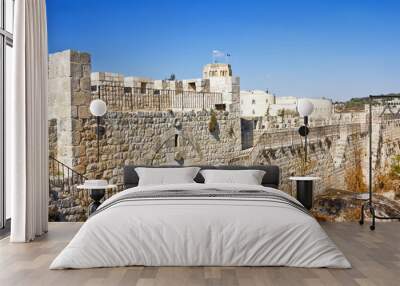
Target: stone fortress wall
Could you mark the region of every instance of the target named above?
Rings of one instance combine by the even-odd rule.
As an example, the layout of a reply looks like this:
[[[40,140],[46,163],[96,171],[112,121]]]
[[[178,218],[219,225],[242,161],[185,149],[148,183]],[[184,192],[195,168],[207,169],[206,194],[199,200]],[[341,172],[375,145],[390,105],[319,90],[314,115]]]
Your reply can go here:
[[[108,85],[116,85],[122,88],[135,86],[142,87],[143,78],[124,77],[117,74],[91,73],[91,62],[89,54],[69,50],[50,55],[49,66],[49,146],[52,156],[89,178],[103,178],[117,184],[122,183],[123,166],[130,164],[145,165],[177,164],[181,165],[262,164],[278,164],[281,169],[281,190],[293,194],[293,186],[287,177],[298,174],[299,162],[302,155],[303,143],[297,132],[302,120],[295,117],[265,117],[252,119],[252,140],[250,146],[243,147],[243,122],[240,116],[240,80],[232,76],[229,70],[227,76],[211,77],[196,81],[199,85],[188,84],[195,80],[182,81],[159,81],[145,80],[152,88],[179,89],[195,88],[199,93],[201,85],[209,91],[223,93],[226,110],[172,110],[110,111],[100,120],[106,131],[100,142],[100,155],[99,162],[97,157],[96,120],[89,114],[89,105],[97,89],[92,87],[99,84],[104,76],[103,84],[106,94]],[[346,168],[351,168],[354,164],[353,153],[355,149],[363,149],[363,174],[367,175],[367,130],[365,113],[358,114],[333,114],[329,120],[311,120],[310,149],[309,155],[315,166],[311,169],[312,174],[322,178],[316,185],[316,194],[321,193],[330,188],[345,189],[344,175]],[[374,122],[374,132],[382,138],[374,142],[375,160],[391,157],[380,153],[397,152],[400,145],[400,134],[397,121],[390,125],[383,125],[379,122]],[[62,219],[70,221],[83,220],[86,216],[87,196],[71,197],[65,196],[49,202],[53,212],[62,213]],[[214,114],[216,118],[216,129],[210,132],[209,124]],[[381,144],[390,139],[390,148]],[[108,80],[109,84],[104,84],[104,80]]]

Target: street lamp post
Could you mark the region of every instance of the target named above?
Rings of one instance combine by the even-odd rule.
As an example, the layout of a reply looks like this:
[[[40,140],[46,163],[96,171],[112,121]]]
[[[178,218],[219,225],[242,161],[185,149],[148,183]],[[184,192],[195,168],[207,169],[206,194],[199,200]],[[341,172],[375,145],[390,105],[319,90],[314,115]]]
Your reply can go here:
[[[305,138],[305,145],[304,150],[305,154],[304,159],[306,164],[308,159],[307,156],[308,147],[307,136],[309,132],[308,123],[308,116],[313,112],[314,108],[313,104],[308,100],[304,99],[299,99],[297,108],[300,116],[304,118],[304,126],[299,127],[299,134]]]
[[[91,114],[95,116],[97,121],[97,126],[96,130],[97,138],[97,160],[99,163],[100,155],[100,147],[99,149],[100,142],[99,144],[100,136],[105,133],[104,127],[100,129],[100,118],[107,112],[107,108],[106,104],[103,100],[99,99],[94,99],[90,104],[90,110]]]
[[[307,176],[307,165],[308,160],[307,156],[308,144],[307,135],[309,134],[308,121],[308,117],[313,111],[314,107],[312,103],[308,100],[299,98],[297,108],[300,116],[304,118],[304,125],[299,128],[299,134],[305,138],[304,155],[304,163],[302,167],[301,176],[292,177],[288,178],[296,182],[296,194],[297,200],[301,202],[307,209],[311,209],[313,205],[313,181],[318,180],[318,177]]]

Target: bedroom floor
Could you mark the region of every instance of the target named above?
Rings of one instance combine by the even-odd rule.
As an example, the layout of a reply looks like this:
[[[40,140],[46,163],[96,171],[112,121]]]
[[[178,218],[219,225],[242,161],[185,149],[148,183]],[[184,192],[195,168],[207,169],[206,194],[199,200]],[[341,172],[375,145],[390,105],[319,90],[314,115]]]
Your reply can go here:
[[[31,285],[54,285],[58,286],[65,285],[133,285],[142,286],[165,285],[171,286],[188,285],[225,285],[230,286],[239,285],[243,286],[252,285],[386,285],[399,285],[400,261],[400,223],[395,222],[379,223],[375,232],[369,231],[368,225],[360,226],[355,223],[322,223],[323,227],[351,262],[354,268],[348,270],[332,269],[308,269],[277,267],[128,267],[125,268],[51,271],[47,269],[49,264],[73,236],[80,227],[81,223],[50,223],[48,235],[30,244],[8,244],[8,237],[0,241],[0,285]]]

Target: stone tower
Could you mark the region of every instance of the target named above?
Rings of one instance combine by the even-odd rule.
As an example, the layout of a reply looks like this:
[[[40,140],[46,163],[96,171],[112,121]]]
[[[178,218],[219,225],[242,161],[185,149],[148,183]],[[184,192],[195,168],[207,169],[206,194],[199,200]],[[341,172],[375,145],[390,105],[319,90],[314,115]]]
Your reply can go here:
[[[231,66],[230,64],[222,63],[215,63],[211,64],[208,64],[204,66],[203,71],[203,79],[208,79],[214,77],[232,77],[232,71]]]
[[[240,113],[240,77],[233,77],[232,73],[232,69],[230,64],[222,63],[214,63],[212,64],[208,64],[203,67],[203,79],[209,80],[210,91],[214,92],[218,92],[222,93],[223,97],[223,102],[227,107],[229,111],[235,113],[235,112]]]
[[[55,129],[58,134],[54,135],[57,139],[56,150],[51,150],[54,155],[56,154],[58,160],[69,166],[75,166],[73,159],[76,154],[85,152],[80,146],[82,128],[81,123],[81,119],[87,119],[91,116],[89,110],[89,106],[91,99],[91,92],[90,94],[91,82],[90,78],[91,72],[91,58],[88,53],[69,50],[60,52],[49,55],[48,112],[48,118],[56,123]],[[83,173],[83,169],[74,168],[79,172]]]

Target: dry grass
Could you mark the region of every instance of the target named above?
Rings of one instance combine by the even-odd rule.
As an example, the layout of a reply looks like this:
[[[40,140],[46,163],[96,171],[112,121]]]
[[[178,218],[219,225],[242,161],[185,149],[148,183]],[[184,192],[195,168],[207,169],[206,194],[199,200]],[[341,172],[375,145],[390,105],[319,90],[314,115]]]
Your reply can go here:
[[[304,156],[304,152],[301,148],[298,152],[297,156],[294,160],[294,167],[296,171],[297,175],[302,176],[311,175],[316,167],[317,163],[317,161],[316,160],[312,160],[308,158],[307,161],[305,160]]]
[[[345,173],[345,180],[346,186],[348,191],[353,192],[357,192],[359,193],[368,191],[367,190],[367,186],[364,180],[364,176],[362,170],[362,164],[361,160],[363,152],[362,148],[360,147],[354,149],[353,154],[354,165],[350,168],[346,168]]]
[[[374,184],[373,188],[374,192],[381,193],[392,191],[395,191],[396,193],[400,192],[400,155],[396,155],[392,158],[390,166],[387,164],[383,167],[379,169],[375,170],[374,180]]]

